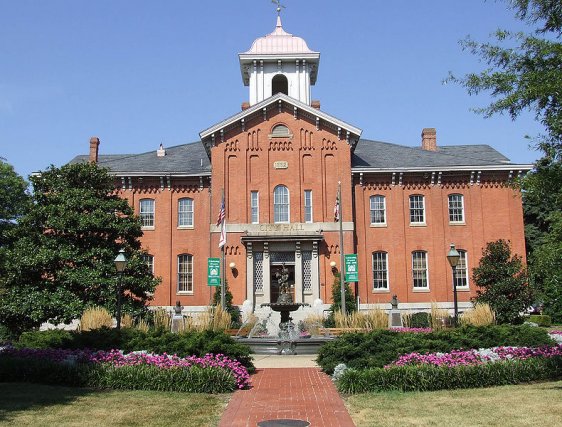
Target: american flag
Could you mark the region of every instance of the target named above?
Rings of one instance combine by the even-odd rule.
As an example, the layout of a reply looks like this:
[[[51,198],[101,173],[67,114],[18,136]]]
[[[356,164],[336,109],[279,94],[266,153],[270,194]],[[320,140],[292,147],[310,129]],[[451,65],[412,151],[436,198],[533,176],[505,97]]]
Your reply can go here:
[[[219,244],[219,248],[222,248],[226,243],[226,230],[225,209],[225,205],[224,196],[223,196],[220,210],[218,216],[216,225],[221,227],[221,230]]]
[[[339,222],[340,216],[340,208],[339,191],[336,197],[336,200],[334,208],[334,220],[335,222]]]

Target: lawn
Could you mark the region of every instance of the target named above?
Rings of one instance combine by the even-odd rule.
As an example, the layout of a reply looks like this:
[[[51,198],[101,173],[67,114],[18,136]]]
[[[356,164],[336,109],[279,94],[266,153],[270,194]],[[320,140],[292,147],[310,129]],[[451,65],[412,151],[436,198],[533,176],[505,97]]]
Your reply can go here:
[[[99,391],[77,388],[20,383],[0,383],[0,424],[10,426],[67,426],[96,427],[108,425],[115,426],[216,426],[231,395],[216,395],[144,391]]]
[[[345,398],[346,405],[357,427],[376,426],[491,426],[549,426],[562,425],[562,381],[544,383],[497,387],[481,389],[447,390],[420,393],[416,392],[406,393],[394,392],[353,395]]]

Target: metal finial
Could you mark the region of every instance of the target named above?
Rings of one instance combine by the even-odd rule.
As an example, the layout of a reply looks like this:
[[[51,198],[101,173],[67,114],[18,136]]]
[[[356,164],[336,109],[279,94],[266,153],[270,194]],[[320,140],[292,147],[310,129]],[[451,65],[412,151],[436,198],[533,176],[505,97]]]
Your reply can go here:
[[[277,7],[276,10],[279,17],[282,10],[283,9],[287,7],[281,4],[281,0],[270,0],[273,2],[271,3],[277,4]]]

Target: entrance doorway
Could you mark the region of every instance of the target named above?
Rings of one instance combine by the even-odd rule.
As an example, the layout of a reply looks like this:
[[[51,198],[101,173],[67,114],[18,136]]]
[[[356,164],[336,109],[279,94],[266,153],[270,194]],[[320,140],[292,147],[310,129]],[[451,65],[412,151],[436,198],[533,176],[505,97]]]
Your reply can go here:
[[[283,265],[281,264],[276,265],[272,264],[270,268],[270,287],[271,303],[277,302],[280,292],[278,280],[279,280],[277,274],[281,272]],[[288,270],[289,274],[288,279],[288,283],[290,286],[290,291],[294,302],[295,300],[295,266],[285,264],[285,268]]]

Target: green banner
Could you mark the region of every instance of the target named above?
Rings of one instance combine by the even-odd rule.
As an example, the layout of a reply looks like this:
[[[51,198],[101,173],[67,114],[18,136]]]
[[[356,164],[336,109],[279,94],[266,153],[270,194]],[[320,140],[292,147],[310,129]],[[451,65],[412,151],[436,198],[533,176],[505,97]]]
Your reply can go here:
[[[347,254],[343,257],[345,257],[345,282],[358,282],[358,262],[356,254]]]
[[[208,286],[221,286],[220,267],[220,258],[208,258]]]

